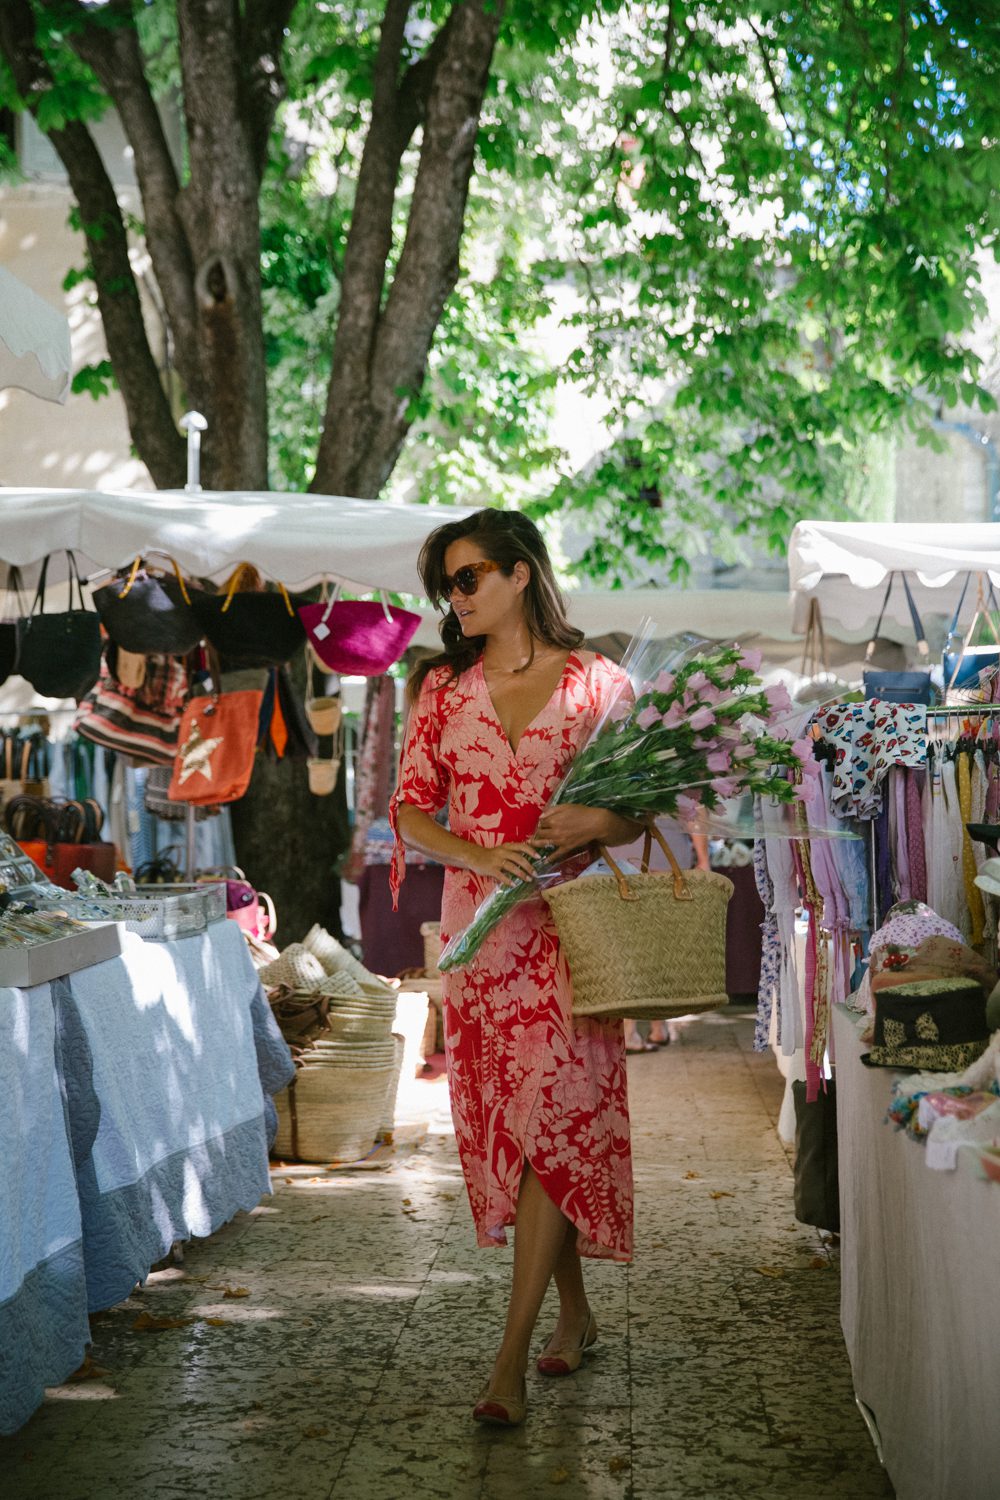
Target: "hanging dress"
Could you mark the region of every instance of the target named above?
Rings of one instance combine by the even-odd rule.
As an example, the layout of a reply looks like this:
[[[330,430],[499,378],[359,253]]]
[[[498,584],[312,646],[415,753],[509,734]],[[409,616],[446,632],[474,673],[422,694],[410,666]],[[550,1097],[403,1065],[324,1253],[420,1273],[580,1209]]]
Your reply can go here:
[[[548,1195],[577,1229],[580,1254],[627,1262],[632,1254],[632,1172],[622,1023],[572,1018],[570,976],[547,905],[538,897],[521,902],[488,937],[468,968],[443,976],[443,1011],[447,1066],[457,1143],[480,1247],[506,1244],[505,1227],[513,1223],[523,1166],[529,1162]],[[622,670],[598,654],[574,650],[549,701],[512,747],[496,714],[480,661],[453,680],[447,667],[431,670],[412,709],[390,814],[398,841],[390,883],[396,891],[403,872],[396,817],[400,801],[433,815],[447,804],[451,832],[486,847],[532,838],[542,810],[591,732],[628,680]],[[444,941],[462,930],[497,883],[463,868],[446,868],[441,934]]]

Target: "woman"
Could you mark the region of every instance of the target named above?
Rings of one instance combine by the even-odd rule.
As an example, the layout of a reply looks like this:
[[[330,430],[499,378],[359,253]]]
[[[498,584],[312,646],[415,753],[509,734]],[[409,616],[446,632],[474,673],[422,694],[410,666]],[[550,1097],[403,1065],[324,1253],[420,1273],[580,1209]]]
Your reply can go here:
[[[486,1390],[472,1413],[477,1420],[508,1426],[524,1421],[529,1344],[545,1291],[554,1275],[559,1295],[559,1320],[536,1365],[543,1374],[572,1374],[598,1335],[582,1277],[581,1255],[629,1261],[632,1248],[632,1181],[622,1024],[572,1019],[569,973],[546,904],[538,897],[521,903],[488,938],[468,969],[445,976],[443,1006],[448,1072],[457,1141],[480,1246],[506,1245],[505,1225],[516,1224],[512,1289],[504,1334]],[[533,523],[518,513],[484,510],[433,531],[423,546],[419,565],[427,596],[451,604],[441,628],[444,650],[416,670],[411,687],[413,703],[391,812],[400,842],[446,865],[441,936],[446,939],[468,925],[481,901],[500,884],[531,876],[538,845],[553,845],[560,858],[594,843],[619,844],[635,838],[639,825],[606,811],[565,804],[542,812],[577,751],[628,680],[618,666],[580,648],[583,636],[568,624],[542,537]],[[395,891],[402,876],[399,844],[391,875]],[[447,802],[450,832],[433,818]]]

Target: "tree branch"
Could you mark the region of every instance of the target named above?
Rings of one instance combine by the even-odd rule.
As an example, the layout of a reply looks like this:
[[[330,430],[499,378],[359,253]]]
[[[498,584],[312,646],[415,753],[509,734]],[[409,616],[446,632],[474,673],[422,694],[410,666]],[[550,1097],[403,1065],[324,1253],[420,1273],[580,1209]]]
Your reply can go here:
[[[262,177],[267,160],[270,134],[276,112],[286,93],[281,60],[287,26],[298,0],[246,0],[241,28],[242,88],[244,106],[258,177]]]
[[[748,15],[746,19],[757,41],[759,51],[768,79],[774,103],[781,117],[787,132],[792,133],[782,95],[765,42],[765,38],[754,23],[753,19]]]
[[[63,127],[50,129],[47,135],[65,167],[78,206],[97,287],[97,296],[108,350],[126,407],[130,430],[139,452],[157,485],[167,487],[183,483],[185,468],[184,443],[175,426],[145,328],[138,291],[129,258],[126,231],[114,188],[90,133],[80,121],[69,121]],[[35,15],[27,0],[5,0],[0,7],[0,46],[21,97],[32,114],[55,82],[37,43]]]
[[[131,0],[108,0],[106,11],[118,24],[96,23],[87,7],[77,7],[87,15],[80,29],[68,38],[78,56],[91,68],[115,106],[131,146],[143,207],[146,241],[174,342],[177,366],[191,403],[200,407],[203,403],[201,374],[197,358],[196,317],[193,256],[176,206],[180,186],[159,113],[144,71]]]

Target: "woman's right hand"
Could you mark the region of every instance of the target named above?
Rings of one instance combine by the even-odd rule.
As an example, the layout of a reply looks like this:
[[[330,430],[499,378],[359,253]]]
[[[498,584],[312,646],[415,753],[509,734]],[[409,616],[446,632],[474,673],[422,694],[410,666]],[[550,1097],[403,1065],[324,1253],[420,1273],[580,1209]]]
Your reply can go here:
[[[538,849],[528,842],[513,842],[491,847],[487,847],[471,844],[467,860],[468,868],[478,875],[494,879],[504,886],[508,886],[518,879],[534,879],[539,855]]]

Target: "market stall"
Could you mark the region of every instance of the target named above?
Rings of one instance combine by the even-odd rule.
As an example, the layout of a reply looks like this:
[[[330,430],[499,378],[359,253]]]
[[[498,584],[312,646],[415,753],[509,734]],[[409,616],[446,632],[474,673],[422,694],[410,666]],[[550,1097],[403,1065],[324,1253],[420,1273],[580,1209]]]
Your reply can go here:
[[[23,953],[23,973],[0,975],[0,1109],[8,1127],[0,1214],[0,1431],[14,1431],[39,1403],[45,1386],[64,1379],[81,1363],[88,1336],[87,1316],[124,1298],[176,1241],[211,1233],[269,1191],[268,1144],[289,1120],[285,1091],[291,1085],[291,1147],[307,1128],[308,1081],[329,1076],[341,1095],[365,1082],[367,1114],[374,1129],[390,1129],[404,1040],[391,1035],[395,993],[358,966],[366,988],[344,970],[353,960],[324,934],[323,962],[310,955],[325,992],[315,1006],[336,1012],[340,1031],[312,1053],[296,1119],[296,1073],[241,929],[253,935],[265,974],[269,953],[259,898],[241,879],[170,891],[167,887],[108,886],[116,856],[127,865],[138,813],[130,785],[111,778],[80,785],[86,769],[75,758],[57,765],[49,753],[48,716],[68,710],[95,772],[94,744],[112,751],[112,761],[164,772],[153,806],[167,811],[221,804],[241,793],[256,753],[260,724],[282,753],[297,725],[279,664],[306,636],[285,595],[259,585],[235,603],[235,625],[225,633],[231,591],[197,593],[209,620],[193,615],[190,593],[171,573],[130,567],[130,557],[173,549],[190,577],[250,564],[301,585],[329,558],[324,575],[360,590],[417,588],[416,555],[433,513],[310,497],[0,493],[0,556],[39,580],[38,598],[3,627],[11,710],[0,737],[0,800],[4,806],[0,956]],[[67,554],[71,573],[113,570],[99,635],[98,618],[72,581],[57,580]],[[339,697],[312,702],[318,735],[340,717]],[[223,640],[217,656],[185,656],[199,638]],[[73,894],[93,850],[103,859],[95,877]],[[91,939],[121,922],[117,943],[99,952]],[[255,632],[259,664],[248,670],[241,653]],[[369,1149],[351,1116],[339,1133]],[[246,706],[224,730],[222,709]],[[129,631],[160,633],[133,643]],[[282,1127],[270,1096],[281,1095]]]
[[[849,1015],[840,1009],[834,1016],[842,1224],[842,1324],[852,1367],[856,1395],[869,1414],[899,1500],[932,1500],[961,1495],[967,1500],[994,1500],[1000,1472],[1000,1430],[995,1422],[994,1401],[1000,1378],[1000,1349],[995,1314],[996,1245],[1000,1242],[1000,1189],[979,1170],[974,1152],[962,1154],[954,1170],[929,1170],[922,1147],[884,1121],[891,1074],[861,1066],[862,1048]]]
[[[987,998],[997,976],[997,903],[979,887],[1000,815],[1000,643],[990,634],[997,606],[991,590],[1000,576],[1000,528],[808,523],[795,527],[789,551],[790,578],[801,623],[811,599],[846,632],[885,633],[910,642],[907,678],[879,675],[861,692],[804,708],[794,730],[812,741],[817,766],[804,791],[803,830],[799,839],[761,838],[755,849],[758,883],[766,909],[757,1044],[774,1043],[788,1072],[801,1077],[796,1198],[811,1173],[815,1208],[806,1221],[843,1232],[842,1319],[856,1390],[900,1500],[936,1500],[945,1494],[994,1495],[999,1452],[987,1411],[1000,1332],[990,1311],[990,1245],[996,1234],[1000,1202],[975,1150],[937,1155],[900,1103],[927,1095],[942,1117],[981,1118],[969,1139],[989,1145],[1000,1085],[991,1065],[971,1089],[960,1070],[989,1046]],[[839,1152],[839,1205],[819,1180]],[[962,1015],[968,1006],[973,1024],[955,1047],[946,1027]]]

